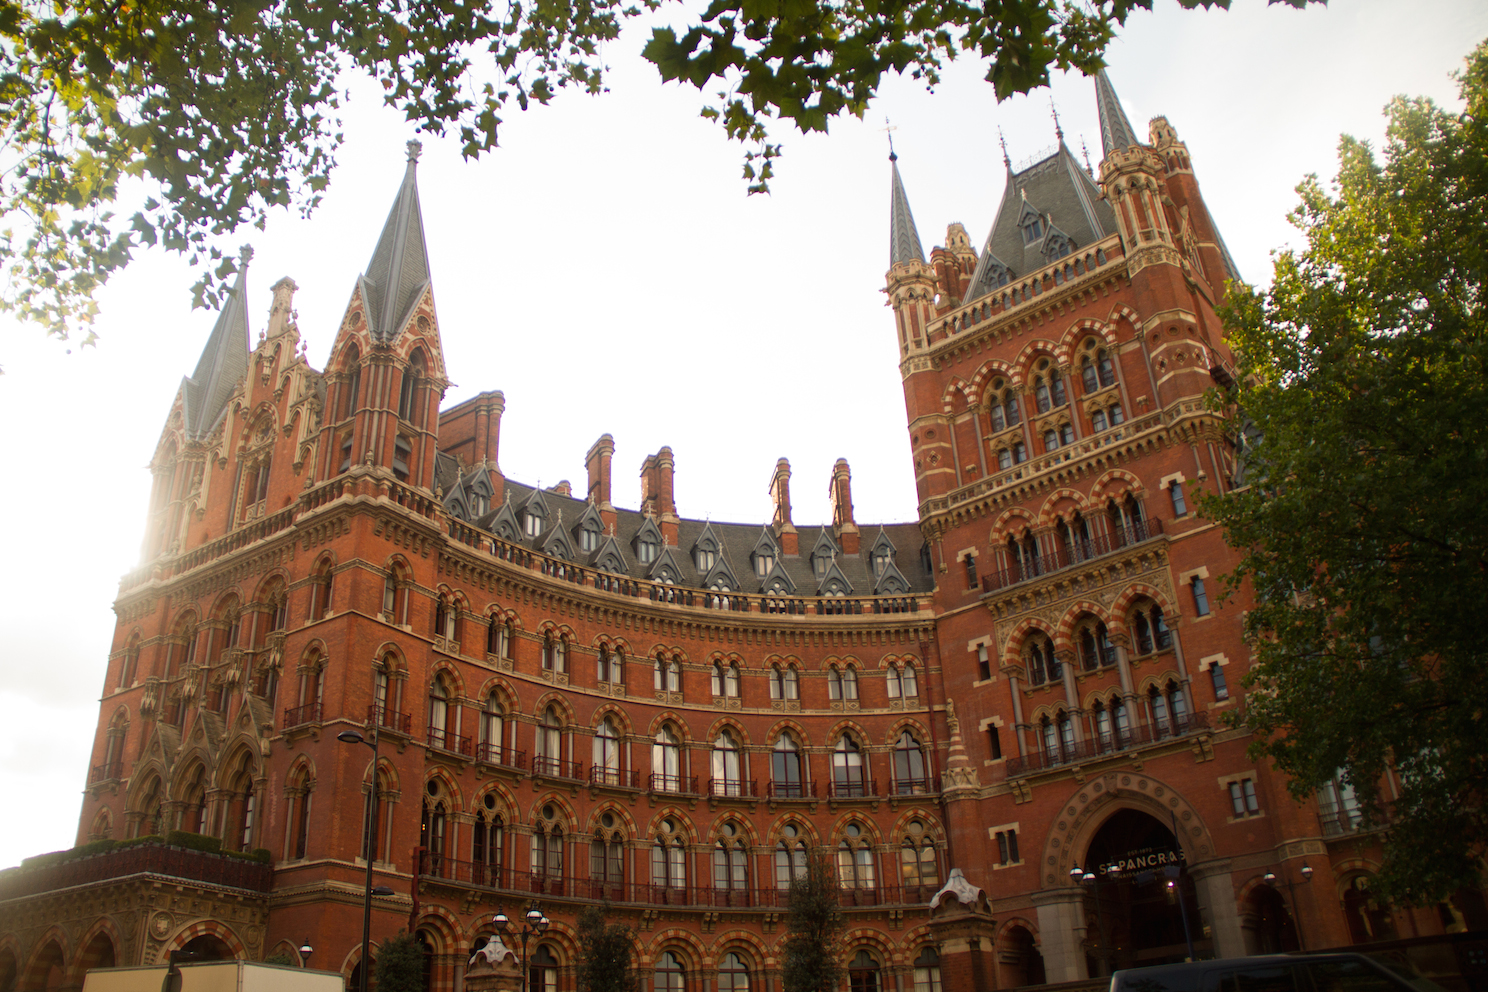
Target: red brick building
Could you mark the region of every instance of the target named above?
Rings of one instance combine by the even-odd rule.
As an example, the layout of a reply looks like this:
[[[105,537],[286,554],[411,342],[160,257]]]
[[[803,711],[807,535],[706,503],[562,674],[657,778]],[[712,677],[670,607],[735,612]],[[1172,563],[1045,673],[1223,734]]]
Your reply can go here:
[[[1094,177],[1065,148],[1008,175],[1003,202],[980,252],[957,223],[926,257],[894,162],[887,294],[894,314],[920,507],[916,523],[858,524],[845,460],[831,473],[831,525],[795,525],[787,461],[774,467],[772,520],[729,525],[683,517],[668,447],[643,460],[641,507],[612,505],[612,438],[589,449],[584,492],[507,480],[499,466],[501,392],[440,409],[448,382],[415,182],[417,149],[322,370],[311,367],[293,317],[293,281],[276,283],[268,323],[252,347],[243,278],[173,407],[158,446],[142,567],[124,578],[78,844],[186,832],[219,838],[225,851],[265,850],[269,864],[146,843],[0,875],[0,989],[75,987],[88,967],[156,961],[177,947],[254,959],[313,945],[311,965],[358,977],[366,857],[375,863],[374,941],[407,927],[429,946],[432,988],[456,991],[497,910],[517,918],[535,898],[553,925],[531,948],[531,975],[546,989],[571,990],[576,913],[598,899],[636,929],[641,970],[655,992],[777,992],[785,884],[812,849],[837,861],[847,922],[841,950],[854,992],[958,992],[1072,980],[1133,964],[1459,929],[1481,902],[1410,913],[1381,911],[1367,895],[1375,850],[1346,788],[1297,806],[1274,774],[1246,761],[1246,736],[1223,723],[1243,695],[1242,601],[1221,602],[1218,580],[1234,563],[1216,528],[1192,512],[1197,495],[1245,484],[1243,466],[1202,394],[1233,367],[1214,308],[1232,267],[1176,131],[1161,117],[1139,141],[1103,74],[1097,81],[1105,155]],[[378,733],[378,758],[337,733]]]

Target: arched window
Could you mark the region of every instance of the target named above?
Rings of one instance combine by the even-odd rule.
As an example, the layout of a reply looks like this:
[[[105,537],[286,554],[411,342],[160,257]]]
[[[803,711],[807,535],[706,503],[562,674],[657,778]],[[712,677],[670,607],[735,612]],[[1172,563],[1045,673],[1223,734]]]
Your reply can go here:
[[[712,779],[711,795],[738,796],[744,794],[740,763],[740,752],[738,744],[730,730],[726,728],[721,730],[713,745],[711,760]]]
[[[1054,654],[1052,639],[1042,632],[1037,632],[1028,637],[1023,650],[1023,656],[1030,685],[1038,686],[1048,681],[1056,681],[1062,678],[1062,669]]]
[[[1086,620],[1079,628],[1078,637],[1081,671],[1090,672],[1116,663],[1116,649],[1109,637],[1106,625],[1100,621]]]
[[[920,744],[909,731],[905,729],[896,742],[893,761],[894,765],[894,789],[897,794],[916,794],[930,791],[930,787],[924,754]]]
[[[791,665],[782,666],[777,663],[771,668],[771,699],[794,700],[799,698],[799,684],[796,669]]]
[[[310,829],[311,797],[313,790],[313,782],[308,769],[303,769],[292,786],[290,796],[290,808],[287,816],[291,832],[289,858],[299,860],[307,856]]]
[[[180,817],[180,829],[194,833],[203,833],[205,829],[206,808],[205,803],[205,769],[198,765],[189,784],[182,794],[182,801]]]
[[[750,992],[750,974],[744,961],[737,952],[729,952],[723,957],[718,969],[718,992]]]
[[[230,829],[228,840],[235,850],[246,852],[252,850],[256,822],[257,802],[254,779],[254,765],[251,757],[245,754],[241,760],[230,785]]]
[[[513,623],[494,614],[490,619],[487,630],[487,653],[501,659],[510,659],[513,630]]]
[[[843,699],[843,689],[841,672],[835,664],[831,664],[828,669],[828,679],[829,699],[835,701]]]
[[[901,694],[906,699],[918,698],[919,692],[915,665],[911,662],[906,662],[900,671],[898,681]]]
[[[497,693],[491,692],[486,698],[482,710],[480,720],[480,759],[492,763],[505,763],[504,743],[505,739],[504,714]]]
[[[448,805],[437,780],[431,779],[426,784],[420,831],[420,846],[428,852],[430,874],[442,876],[445,868],[444,861]]]
[[[858,685],[856,668],[849,665],[844,667],[842,674],[842,693],[845,700],[854,701],[858,699]]]
[[[117,684],[117,688],[126,688],[133,684],[138,672],[138,664],[141,651],[140,635],[136,634],[131,637],[122,656],[119,677]]]
[[[901,870],[907,897],[913,892],[909,901],[928,902],[940,884],[940,880],[935,845],[929,836],[924,821],[914,820],[908,826],[901,844]]]
[[[658,653],[654,668],[654,687],[655,691],[680,692],[680,664],[674,659],[669,659]]]
[[[567,636],[549,631],[544,634],[542,657],[542,669],[558,673],[566,672],[567,644]]]
[[[748,846],[737,825],[731,821],[727,821],[719,827],[719,835],[713,851],[713,885],[716,890],[727,890],[742,894],[748,887],[747,868]]]
[[[774,856],[776,883],[777,888],[782,890],[789,889],[792,879],[805,875],[807,868],[808,851],[806,843],[800,836],[798,828],[793,824],[787,823],[781,827],[781,837],[776,846]]]
[[[428,737],[430,746],[448,749],[451,742],[448,729],[449,709],[449,694],[442,677],[437,677],[430,687],[428,711]]]
[[[360,392],[360,359],[359,350],[353,345],[348,351],[343,369],[344,379],[340,417],[343,420],[353,415],[357,409]]]
[[[782,797],[800,797],[804,795],[804,787],[802,763],[799,746],[789,731],[784,731],[772,750],[771,763],[772,778],[771,785],[771,795]]]
[[[612,718],[606,715],[596,727],[593,739],[593,781],[601,784],[614,785],[622,784],[620,769],[620,739]]]
[[[618,685],[623,683],[623,654],[617,649],[612,653],[609,647],[602,645],[599,650],[597,661],[597,681],[601,683],[609,683]]]
[[[844,829],[843,837],[839,844],[837,855],[839,882],[843,889],[876,889],[876,876],[871,843],[858,823],[849,823]]]
[[[539,817],[533,825],[531,852],[531,871],[535,875],[558,879],[563,876],[563,853],[564,831],[556,807],[550,804],[544,806]]]
[[[495,794],[487,793],[482,799],[481,808],[477,810],[472,833],[472,859],[477,883],[493,886],[502,886],[505,882],[502,870],[504,862],[504,820],[498,809]]]
[[[932,946],[926,945],[913,962],[913,992],[942,992],[938,953]]]
[[[656,967],[653,992],[685,992],[685,975],[681,962],[675,953],[671,951],[666,951],[661,954]]]
[[[332,607],[333,570],[331,560],[325,559],[318,566],[312,578],[310,617],[311,622],[319,621],[330,615]]]
[[[540,944],[530,959],[529,970],[528,992],[558,992],[558,972],[559,962],[551,946],[547,944]]]
[[[682,787],[680,739],[670,725],[663,725],[656,734],[652,750],[652,772],[651,787],[653,791],[672,792],[680,792]]]
[[[865,763],[861,748],[851,736],[844,734],[837,744],[833,754],[833,774],[832,787],[833,795],[840,797],[863,796],[867,794],[867,784]]]
[[[408,588],[399,568],[396,564],[389,569],[384,581],[382,613],[384,621],[402,626],[407,623],[408,603]]]
[[[560,773],[562,753],[562,722],[556,707],[550,705],[545,710],[536,732],[534,750],[533,769],[535,773],[555,775]]]
[[[677,822],[671,819],[663,819],[652,847],[652,886],[665,890],[679,890],[686,888],[685,853],[685,841]]]
[[[606,812],[601,815],[598,827],[591,842],[590,861],[591,898],[616,899],[623,898],[624,866],[624,838],[618,827],[618,821],[613,813]]]

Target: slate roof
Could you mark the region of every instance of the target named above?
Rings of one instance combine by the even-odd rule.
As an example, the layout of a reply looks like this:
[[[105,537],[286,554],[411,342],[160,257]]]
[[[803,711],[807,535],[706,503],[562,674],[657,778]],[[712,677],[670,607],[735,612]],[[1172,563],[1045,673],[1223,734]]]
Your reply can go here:
[[[719,554],[742,585],[738,592],[759,593],[762,585],[751,556],[760,539],[761,525],[681,519],[678,544],[665,559],[682,573],[680,585],[704,589],[705,574],[697,570],[693,550],[706,528],[719,542]],[[923,539],[916,523],[882,525],[882,531],[895,548],[894,563],[916,594],[933,590],[934,579],[922,556]],[[809,553],[825,533],[828,539],[837,543],[830,526],[797,526],[800,555],[777,557],[777,563],[790,577],[800,595],[814,595],[819,583]],[[870,552],[881,526],[860,524],[860,554],[839,554],[834,562],[855,596],[873,596],[875,587]],[[635,537],[647,519],[639,511],[618,509],[615,538],[625,558],[627,576],[646,580],[661,561],[642,563],[636,559]],[[547,510],[550,525],[561,513],[564,530],[572,537],[588,505],[586,501],[543,490],[539,498]],[[534,496],[534,487],[507,481],[504,507],[490,512],[474,523],[491,530],[497,516],[507,509],[519,512]],[[546,541],[549,527],[535,540],[519,533],[517,540],[534,551]],[[586,561],[597,555],[579,554]]]
[[[890,265],[913,261],[924,262],[924,254],[897,165],[897,156],[891,153],[891,226]]]
[[[250,339],[246,303],[246,272],[252,251],[245,248],[240,263],[236,283],[220,313],[194,372],[181,380],[184,399],[184,428],[189,439],[203,439],[213,432],[226,409],[228,398],[246,375],[249,367]]]
[[[968,302],[997,289],[996,264],[1006,266],[1012,278],[1019,278],[1043,267],[1050,261],[1043,253],[1048,233],[1025,245],[1021,223],[1028,208],[1040,214],[1046,227],[1056,227],[1073,242],[1075,248],[1084,247],[1119,231],[1113,210],[1062,140],[1054,153],[1019,172],[1008,171],[1004,194],[995,220],[984,245],[966,297]]]
[[[1095,78],[1096,93],[1104,157],[1135,144],[1141,144],[1117,96],[1105,70],[1101,68]]]
[[[374,341],[390,343],[401,330],[431,279],[416,179],[416,166],[421,144],[410,140],[407,167],[403,181],[368,265],[360,280],[369,329]]]

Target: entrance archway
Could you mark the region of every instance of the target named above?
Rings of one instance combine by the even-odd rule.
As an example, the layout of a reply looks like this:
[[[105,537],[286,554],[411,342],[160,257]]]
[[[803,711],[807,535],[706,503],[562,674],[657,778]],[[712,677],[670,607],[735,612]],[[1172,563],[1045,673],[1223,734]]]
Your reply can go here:
[[[1196,957],[1212,956],[1212,940],[1205,938],[1199,918],[1197,893],[1192,877],[1183,868],[1185,858],[1180,843],[1169,826],[1141,809],[1117,808],[1099,826],[1092,837],[1081,862],[1087,873],[1098,876],[1085,886],[1085,907],[1088,924],[1086,946],[1090,974],[1099,975],[1109,970],[1184,961],[1189,955],[1188,942],[1191,938]]]
[[[1262,884],[1256,886],[1246,899],[1246,912],[1241,925],[1251,933],[1248,945],[1254,953],[1264,954],[1294,952],[1300,950],[1296,925],[1280,892],[1269,885]]]

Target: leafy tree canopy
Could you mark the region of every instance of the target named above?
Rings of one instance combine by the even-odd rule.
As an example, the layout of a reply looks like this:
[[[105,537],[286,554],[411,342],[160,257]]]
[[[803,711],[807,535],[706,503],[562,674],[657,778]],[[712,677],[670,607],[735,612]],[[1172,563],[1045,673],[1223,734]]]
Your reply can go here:
[[[376,950],[373,975],[377,992],[425,992],[424,981],[425,951],[417,939],[406,931],[399,931],[396,935],[382,942]]]
[[[792,879],[788,895],[787,935],[784,945],[781,974],[784,992],[831,992],[840,986],[843,970],[839,957],[838,938],[844,926],[837,875],[830,859],[826,854],[816,853],[809,858],[805,870]]]
[[[577,920],[578,942],[582,952],[576,971],[576,992],[636,992],[638,984],[632,963],[632,954],[634,939],[631,929],[621,924],[608,924],[606,915],[607,907],[591,906],[585,908]]]
[[[1363,141],[1341,139],[1339,175],[1329,188],[1308,177],[1291,220],[1305,234],[1305,247],[1279,255],[1270,290],[1233,295],[1226,322],[1241,360],[1240,381],[1229,396],[1245,429],[1248,487],[1204,502],[1204,512],[1222,524],[1232,545],[1246,550],[1235,580],[1251,582],[1258,602],[1246,620],[1256,649],[1244,722],[1259,736],[1251,751],[1292,776],[1290,790],[1301,799],[1340,778],[1339,824],[1352,826],[1346,788],[1355,790],[1365,825],[1383,825],[1386,855],[1376,885],[1385,897],[1419,905],[1480,879],[1488,832],[1488,649],[1483,617],[1488,591],[1488,322],[1482,285],[1488,263],[1488,52],[1488,42],[1472,53],[1459,80],[1466,112],[1453,114],[1425,99],[1396,98],[1390,105],[1382,165]]]
[[[0,253],[6,267],[0,307],[59,336],[88,331],[96,315],[95,292],[140,246],[161,245],[209,268],[194,288],[195,304],[219,304],[237,264],[214,243],[247,223],[262,228],[273,206],[311,212],[326,186],[341,141],[338,79],[344,71],[362,71],[381,81],[387,102],[425,131],[457,134],[468,158],[495,147],[503,113],[548,101],[563,87],[602,91],[601,42],[615,38],[624,22],[679,0],[506,0],[490,4],[448,0],[323,4],[299,0],[59,0],[53,3],[0,0],[0,145],[8,156],[0,176]],[[1117,26],[1153,0],[853,0],[714,0],[704,8],[680,10],[686,29],[656,29],[644,53],[667,81],[684,81],[718,98],[702,112],[747,146],[744,174],[752,191],[765,191],[779,146],[769,142],[768,126],[781,118],[803,131],[822,131],[838,114],[862,115],[886,73],[907,73],[934,85],[944,61],[962,55],[982,59],[999,98],[1044,85],[1051,66],[1094,71]],[[115,212],[121,184],[143,177],[153,195],[129,217]],[[1228,6],[1228,0],[1179,0],[1185,7]]]

